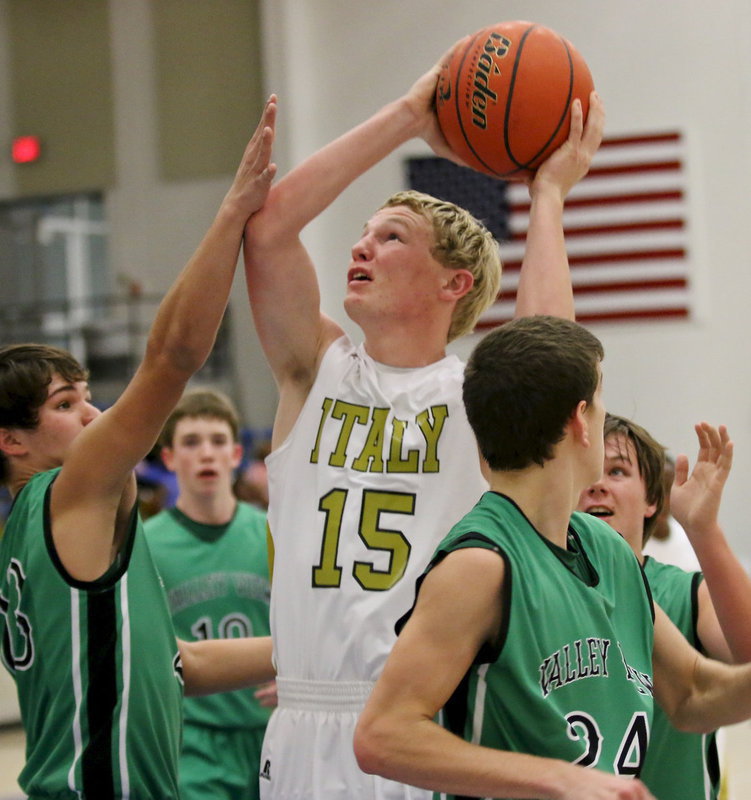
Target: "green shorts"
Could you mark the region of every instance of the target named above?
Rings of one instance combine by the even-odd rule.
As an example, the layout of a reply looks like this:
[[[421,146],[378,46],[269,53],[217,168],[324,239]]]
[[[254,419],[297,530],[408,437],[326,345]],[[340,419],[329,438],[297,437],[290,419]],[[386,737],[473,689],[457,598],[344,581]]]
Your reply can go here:
[[[259,762],[265,727],[250,729],[223,729],[198,726],[186,723],[184,727],[183,744],[179,765],[179,784],[182,800],[259,800]]]

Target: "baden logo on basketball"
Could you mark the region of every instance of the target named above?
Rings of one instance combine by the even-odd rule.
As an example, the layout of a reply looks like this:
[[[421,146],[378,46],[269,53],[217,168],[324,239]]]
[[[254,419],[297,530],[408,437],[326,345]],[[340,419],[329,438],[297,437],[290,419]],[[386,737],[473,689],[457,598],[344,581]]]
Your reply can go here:
[[[509,39],[493,30],[485,43],[482,54],[478,58],[473,85],[474,89],[472,96],[472,123],[483,130],[487,128],[487,117],[485,110],[489,101],[497,104],[498,96],[491,88],[491,75],[500,75],[501,71],[497,61],[507,55],[511,43]]]

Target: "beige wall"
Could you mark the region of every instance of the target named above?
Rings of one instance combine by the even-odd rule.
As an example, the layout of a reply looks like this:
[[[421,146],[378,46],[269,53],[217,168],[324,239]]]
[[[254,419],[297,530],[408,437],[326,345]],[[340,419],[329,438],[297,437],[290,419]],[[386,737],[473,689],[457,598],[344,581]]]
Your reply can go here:
[[[69,3],[55,3],[48,0],[8,0],[6,10],[11,105],[10,112],[14,135],[39,135],[43,144],[43,155],[36,163],[17,166],[14,174],[16,194],[31,196],[110,187],[115,180],[112,93],[108,6],[98,0],[73,0]]]

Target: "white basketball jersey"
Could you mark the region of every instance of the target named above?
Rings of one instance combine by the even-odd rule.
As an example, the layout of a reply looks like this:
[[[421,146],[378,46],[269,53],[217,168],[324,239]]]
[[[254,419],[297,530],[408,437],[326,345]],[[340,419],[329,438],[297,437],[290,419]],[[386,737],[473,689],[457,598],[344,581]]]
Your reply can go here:
[[[415,583],[444,535],[476,502],[487,487],[481,473],[476,445],[462,402],[463,363],[453,355],[424,368],[399,369],[377,363],[343,336],[329,347],[300,416],[287,440],[267,458],[270,495],[269,522],[275,549],[271,602],[271,626],[278,674],[287,678],[320,681],[375,681],[395,640],[394,622],[413,605]]]

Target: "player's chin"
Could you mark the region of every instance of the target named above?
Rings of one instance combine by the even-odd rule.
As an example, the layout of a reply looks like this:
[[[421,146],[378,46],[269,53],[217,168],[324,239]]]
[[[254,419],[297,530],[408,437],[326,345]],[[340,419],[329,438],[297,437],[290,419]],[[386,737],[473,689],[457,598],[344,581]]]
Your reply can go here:
[[[363,295],[363,290],[356,285],[349,284],[344,300],[344,307],[345,311],[351,320],[357,323],[359,322],[364,312],[365,302]]]

